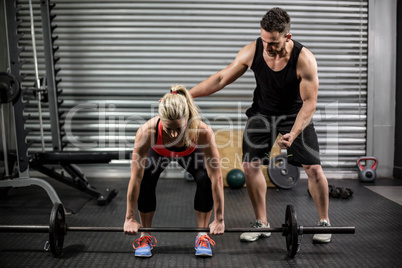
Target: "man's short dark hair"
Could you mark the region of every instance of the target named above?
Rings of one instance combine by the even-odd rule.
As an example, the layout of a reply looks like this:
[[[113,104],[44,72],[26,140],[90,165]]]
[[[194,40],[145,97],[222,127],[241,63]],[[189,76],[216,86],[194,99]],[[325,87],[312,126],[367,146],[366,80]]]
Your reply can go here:
[[[277,32],[281,33],[286,34],[289,32],[290,28],[290,17],[286,11],[280,8],[276,7],[271,9],[265,14],[260,23],[261,24],[261,28],[268,32]]]

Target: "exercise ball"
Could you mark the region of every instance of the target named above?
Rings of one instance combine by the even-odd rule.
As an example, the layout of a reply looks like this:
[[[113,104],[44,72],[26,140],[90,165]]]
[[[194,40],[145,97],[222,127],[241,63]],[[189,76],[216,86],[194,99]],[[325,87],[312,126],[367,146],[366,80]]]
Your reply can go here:
[[[227,184],[228,184],[230,188],[235,189],[239,189],[243,187],[245,183],[245,175],[243,171],[239,169],[231,169],[233,170],[229,171],[226,177]]]

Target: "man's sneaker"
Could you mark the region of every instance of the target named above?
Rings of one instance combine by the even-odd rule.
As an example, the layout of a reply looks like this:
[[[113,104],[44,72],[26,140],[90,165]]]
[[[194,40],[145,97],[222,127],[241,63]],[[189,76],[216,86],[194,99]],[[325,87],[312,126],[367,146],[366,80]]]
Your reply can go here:
[[[135,250],[135,256],[138,257],[144,258],[151,257],[152,255],[151,251],[155,245],[156,245],[157,241],[155,237],[150,235],[144,235],[134,241],[133,243],[133,247]]]
[[[261,237],[270,237],[272,233],[268,232],[261,232],[263,233],[257,232],[245,232],[240,235],[240,240],[246,242],[251,242],[255,241]],[[255,220],[255,221],[250,223],[252,228],[269,228],[270,226],[269,222],[267,225],[263,224],[260,220]]]
[[[329,243],[331,240],[332,234],[314,234],[313,239],[313,243]],[[320,226],[332,226],[325,220],[320,220],[318,224]]]
[[[212,255],[211,245],[215,245],[215,243],[207,234],[203,234],[201,233],[196,237],[195,246],[196,253],[195,254],[196,256],[207,257],[211,257]]]

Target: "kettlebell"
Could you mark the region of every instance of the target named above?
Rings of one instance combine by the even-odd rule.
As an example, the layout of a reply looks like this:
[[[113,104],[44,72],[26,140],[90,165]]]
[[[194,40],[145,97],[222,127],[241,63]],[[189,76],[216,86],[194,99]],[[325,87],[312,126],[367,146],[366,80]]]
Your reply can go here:
[[[360,157],[357,161],[357,163],[359,170],[358,177],[361,182],[373,182],[376,178],[376,170],[378,162],[378,161],[375,157],[371,156],[362,156],[364,157]],[[363,166],[361,165],[361,161],[366,161],[369,160],[373,160],[374,162],[375,163],[371,166],[367,166],[369,165]]]

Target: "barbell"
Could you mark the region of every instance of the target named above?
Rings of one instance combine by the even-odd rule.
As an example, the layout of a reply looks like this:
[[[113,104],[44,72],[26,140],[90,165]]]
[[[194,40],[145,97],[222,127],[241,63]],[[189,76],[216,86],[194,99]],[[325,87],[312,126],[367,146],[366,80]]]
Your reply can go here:
[[[40,233],[49,233],[49,247],[54,257],[59,257],[62,253],[63,244],[65,235],[69,232],[124,232],[124,227],[78,227],[68,226],[65,221],[65,213],[64,206],[59,203],[55,203],[51,212],[49,226],[35,225],[0,225],[0,232]],[[338,227],[330,226],[327,227],[315,226],[306,227],[297,225],[297,216],[293,205],[286,205],[285,223],[281,227],[269,228],[258,228],[258,232],[278,232],[285,236],[286,240],[287,253],[290,258],[294,257],[300,249],[300,243],[299,236],[305,234],[331,233],[346,234],[351,234],[355,233],[355,226]],[[160,227],[156,228],[140,228],[138,232],[209,232],[209,228],[175,227]],[[256,228],[227,228],[224,232],[256,232]]]

